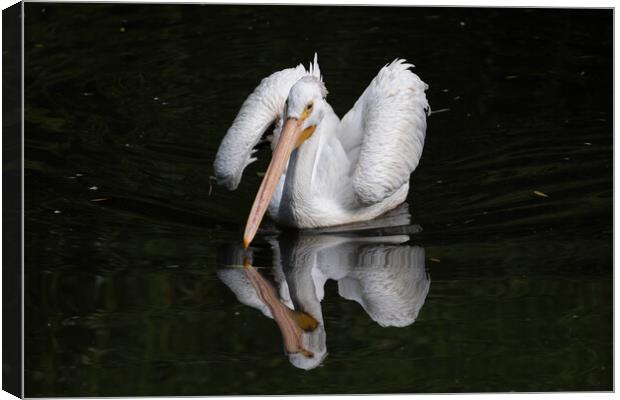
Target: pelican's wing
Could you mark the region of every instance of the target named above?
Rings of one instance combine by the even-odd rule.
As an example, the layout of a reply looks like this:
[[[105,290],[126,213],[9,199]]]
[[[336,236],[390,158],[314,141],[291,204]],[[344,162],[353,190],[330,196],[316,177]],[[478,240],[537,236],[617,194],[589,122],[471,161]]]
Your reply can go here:
[[[381,69],[351,110],[343,117],[341,130],[343,146],[347,149],[354,164],[352,175],[352,185],[357,198],[361,203],[369,205],[380,202],[391,195],[409,181],[410,174],[415,170],[421,157],[425,138],[426,124],[426,115],[430,108],[424,92],[428,87],[419,77],[408,69],[414,66],[398,59]]]
[[[295,68],[289,68],[274,73],[263,79],[256,89],[250,94],[243,104],[232,125],[227,132],[220,145],[214,163],[214,170],[218,183],[222,184],[230,190],[236,189],[241,179],[243,171],[247,165],[256,160],[253,156],[255,147],[268,127],[277,119],[282,112],[290,89],[297,80],[306,74],[305,68],[300,65]]]
[[[253,156],[255,151],[254,147],[258,144],[263,134],[272,123],[279,119],[283,112],[285,103],[291,87],[302,77],[309,74],[320,78],[320,71],[315,54],[314,62],[307,71],[303,65],[278,71],[263,79],[256,89],[246,99],[231,126],[220,144],[214,163],[214,172],[218,182],[231,190],[236,189],[241,179],[243,171],[247,165],[256,160]]]

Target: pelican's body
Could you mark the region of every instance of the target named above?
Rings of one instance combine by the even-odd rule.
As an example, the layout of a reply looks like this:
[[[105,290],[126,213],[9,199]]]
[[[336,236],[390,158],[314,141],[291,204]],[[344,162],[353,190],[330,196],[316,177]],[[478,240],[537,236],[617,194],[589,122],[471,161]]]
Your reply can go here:
[[[349,112],[340,120],[325,99],[326,92],[315,56],[314,64],[307,70],[302,66],[277,72],[264,79],[245,102],[219,148],[214,167],[219,182],[234,190],[237,186],[244,168],[253,161],[254,148],[272,122],[277,122],[271,139],[273,156],[249,217],[244,239],[247,245],[252,239],[266,210],[280,224],[303,228],[330,226],[372,219],[395,207],[406,199],[409,188],[409,177],[418,164],[422,153],[426,127],[426,114],[429,108],[424,92],[428,86],[409,70],[411,65],[398,60],[382,68]]]

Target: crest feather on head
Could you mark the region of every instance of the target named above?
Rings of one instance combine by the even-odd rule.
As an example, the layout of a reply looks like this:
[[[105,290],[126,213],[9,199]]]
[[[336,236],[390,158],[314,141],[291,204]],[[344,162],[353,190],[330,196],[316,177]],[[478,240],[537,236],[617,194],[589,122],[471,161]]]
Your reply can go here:
[[[313,62],[309,64],[308,73],[305,80],[315,82],[320,88],[322,97],[326,98],[328,92],[323,81],[320,69],[318,62],[318,57],[315,51]]]
[[[322,78],[319,65],[318,62],[318,57],[316,52],[315,51],[314,57],[314,61],[311,63],[309,65],[308,73],[322,81]]]

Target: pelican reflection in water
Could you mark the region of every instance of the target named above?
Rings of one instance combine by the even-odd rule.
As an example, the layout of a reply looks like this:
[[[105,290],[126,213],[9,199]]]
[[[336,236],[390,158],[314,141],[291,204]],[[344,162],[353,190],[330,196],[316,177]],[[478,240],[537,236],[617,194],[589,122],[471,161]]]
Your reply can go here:
[[[327,355],[325,326],[321,305],[324,295],[324,287],[328,279],[337,280],[339,296],[359,303],[371,319],[383,327],[403,327],[411,324],[415,321],[429,291],[430,279],[425,268],[425,253],[422,247],[409,244],[410,234],[415,232],[418,227],[409,225],[409,215],[404,204],[398,208],[373,221],[337,228],[288,232],[267,238],[273,253],[273,266],[271,270],[275,284],[271,283],[264,270],[252,267],[247,259],[245,266],[241,267],[247,254],[240,245],[228,247],[224,255],[226,266],[218,270],[218,276],[234,293],[240,302],[259,310],[266,316],[274,319],[281,332],[286,354],[293,365],[306,370],[317,367]]]

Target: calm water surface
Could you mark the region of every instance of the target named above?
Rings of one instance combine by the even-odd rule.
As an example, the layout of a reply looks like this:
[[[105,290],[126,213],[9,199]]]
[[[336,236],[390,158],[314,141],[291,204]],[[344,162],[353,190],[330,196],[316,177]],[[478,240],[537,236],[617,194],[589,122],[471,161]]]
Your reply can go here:
[[[567,10],[408,8],[221,7],[193,5],[96,5],[27,3],[25,40],[26,294],[25,388],[27,396],[57,396],[538,391],[612,390],[612,13],[608,10]],[[310,61],[317,50],[332,107],[342,117],[382,65],[398,57],[408,58],[430,88],[427,94],[432,107],[423,159],[414,176],[407,204],[375,223],[344,230],[287,232],[267,221],[253,248],[254,282],[240,265],[241,232],[269,153],[247,168],[238,191],[228,192],[211,181],[214,152],[246,95],[270,72]],[[255,282],[273,287],[285,302],[312,310],[320,326],[310,333],[314,360],[286,356],[279,328],[256,295]]]

